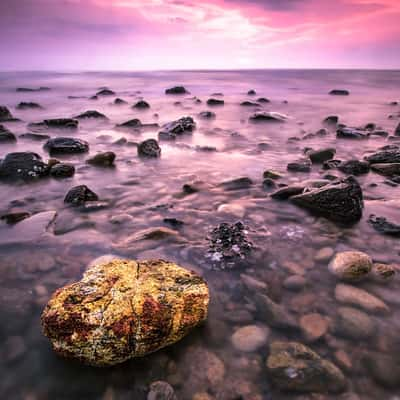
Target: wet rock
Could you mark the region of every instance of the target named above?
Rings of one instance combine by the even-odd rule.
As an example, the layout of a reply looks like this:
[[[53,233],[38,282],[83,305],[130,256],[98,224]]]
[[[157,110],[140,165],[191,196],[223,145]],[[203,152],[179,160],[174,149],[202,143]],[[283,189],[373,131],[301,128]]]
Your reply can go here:
[[[219,99],[211,98],[207,100],[207,105],[210,106],[223,106],[225,102],[223,101],[225,100]]]
[[[151,384],[147,396],[147,400],[178,400],[178,399],[175,394],[173,387],[167,382],[163,381],[156,381]]]
[[[331,116],[326,117],[323,121],[324,124],[329,125],[337,125],[339,122],[339,117],[335,115],[331,115]]]
[[[126,238],[123,242],[119,243],[120,247],[129,247],[137,242],[146,240],[150,240],[157,241],[166,240],[176,242],[182,242],[183,240],[182,238],[176,230],[170,229],[162,226],[160,227],[154,227],[141,230]]]
[[[334,89],[330,91],[329,94],[331,95],[346,96],[347,96],[351,93],[347,90],[341,89]]]
[[[165,218],[164,217],[163,222],[170,225],[174,228],[179,228],[183,226],[184,225],[184,221],[180,220],[176,218]]]
[[[371,270],[370,277],[375,281],[379,283],[387,283],[391,281],[395,276],[396,272],[396,268],[392,265],[379,263],[374,263]]]
[[[5,143],[14,142],[17,140],[15,135],[4,126],[0,124],[0,143]]]
[[[19,180],[28,181],[42,178],[48,175],[49,169],[47,165],[43,162],[41,157],[37,154],[32,152],[14,152],[6,155],[4,159],[0,161],[0,180],[4,180],[15,181]]]
[[[312,163],[322,163],[333,158],[335,158],[334,157],[336,153],[336,149],[332,148],[325,148],[327,149],[316,150],[312,150],[306,153],[307,155],[310,159]]]
[[[139,100],[139,101],[135,103],[132,107],[136,109],[148,109],[150,108],[150,104],[147,102],[143,100]]]
[[[266,324],[270,326],[278,329],[289,330],[293,330],[295,331],[299,329],[298,325],[295,318],[281,305],[276,303],[267,296],[266,294],[256,293],[254,298],[256,304],[260,319],[266,322]]]
[[[377,328],[372,318],[364,312],[354,308],[348,307],[340,307],[337,311],[337,315],[334,324],[334,330],[337,335],[356,340],[360,340],[369,338],[375,334]]]
[[[400,163],[400,149],[396,146],[392,147],[394,148],[390,148],[382,150],[381,150],[369,156],[365,157],[365,160],[369,162],[371,164],[385,164],[389,163],[389,164],[393,163],[394,164]]]
[[[51,137],[49,135],[34,133],[25,133],[18,136],[23,139],[27,139],[37,141],[42,141],[47,140]]]
[[[257,112],[250,116],[249,121],[252,122],[286,122],[288,118],[286,115],[275,112]]]
[[[296,342],[272,342],[270,349],[270,354],[266,363],[268,375],[275,386],[284,391],[307,392],[342,392],[346,387],[346,383],[345,378],[340,370],[331,362],[322,358],[316,353],[304,345]]]
[[[350,139],[367,139],[369,136],[369,132],[367,132],[353,128],[349,127],[342,127],[344,128],[339,128],[336,132],[336,136],[337,138]]]
[[[371,294],[365,290],[349,285],[345,284],[338,284],[335,289],[335,296],[336,300],[342,303],[353,305],[363,309],[370,313],[385,314],[389,313],[389,307],[381,300],[375,296]]]
[[[223,182],[218,186],[220,186],[226,190],[230,191],[231,190],[238,190],[249,189],[253,185],[253,181],[250,178],[246,177],[243,177],[239,178]]]
[[[395,236],[395,237],[400,236],[400,225],[389,221],[384,217],[378,217],[372,214],[371,216],[370,214],[368,221],[371,226],[378,232],[386,235]]]
[[[21,102],[15,107],[19,110],[36,109],[40,109],[44,108],[39,104],[34,102]]]
[[[85,112],[80,114],[73,118],[80,119],[108,119],[105,115],[95,110],[89,110]]]
[[[368,173],[370,169],[370,167],[369,163],[365,161],[353,160],[349,160],[340,163],[337,168],[342,172],[349,175],[354,175],[356,176]]]
[[[0,106],[0,122],[4,122],[12,120],[14,120],[14,118],[8,108],[4,106]]]
[[[347,251],[343,252],[337,253],[331,261],[328,266],[329,271],[338,278],[342,280],[354,281],[358,281],[363,279],[367,277],[370,272],[372,268],[373,263],[371,257],[367,254],[362,252],[356,251]]]
[[[214,119],[216,118],[216,114],[214,112],[208,111],[203,111],[199,113],[199,117],[203,119]]]
[[[246,210],[242,205],[230,203],[231,204],[222,204],[218,207],[217,212],[220,213],[230,214],[235,216],[240,219],[244,217]]]
[[[329,261],[332,257],[334,254],[334,250],[330,247],[323,247],[325,248],[321,248],[316,254],[314,258],[315,261],[320,263]]]
[[[323,163],[323,169],[325,170],[336,169],[340,164],[341,166],[342,161],[337,159],[331,159],[333,160],[328,160]]]
[[[394,134],[394,136],[400,136],[400,123],[399,123],[396,128]]]
[[[139,157],[152,158],[157,158],[161,156],[161,149],[158,143],[155,139],[148,139],[138,144],[137,150]]]
[[[262,185],[263,189],[267,191],[276,188],[276,184],[275,181],[269,178],[263,180]]]
[[[81,205],[88,201],[95,201],[99,200],[97,194],[92,191],[85,185],[80,185],[70,189],[64,199],[64,203],[68,203],[77,206]]]
[[[231,341],[234,348],[240,351],[245,352],[253,352],[258,350],[266,345],[268,338],[269,332],[268,328],[264,326],[252,325],[247,325],[236,330],[231,337]]]
[[[172,95],[178,95],[189,94],[190,92],[186,90],[187,89],[183,86],[176,86],[165,90],[165,94]]]
[[[298,160],[287,164],[287,169],[288,171],[297,172],[310,172],[311,170],[311,161],[308,159],[300,159]]]
[[[255,90],[252,89],[248,91],[247,94],[247,95],[252,96],[256,95],[257,94]]]
[[[313,342],[318,340],[324,336],[327,333],[329,326],[328,320],[320,314],[316,313],[311,313],[302,316],[299,321],[300,326],[303,334],[305,338],[308,342]]]
[[[263,173],[263,178],[266,179],[271,179],[276,180],[281,178],[282,176],[278,172],[271,170],[265,170]]]
[[[28,126],[34,128],[46,128],[65,129],[69,129],[74,130],[78,128],[79,123],[76,119],[66,118],[59,118],[55,119],[47,119],[42,122],[29,124]]]
[[[397,356],[392,355],[388,355],[377,353],[369,353],[364,356],[364,363],[368,370],[371,375],[375,381],[384,387],[391,389],[397,388],[400,380],[400,364]],[[395,397],[392,399],[395,400]]]
[[[49,91],[52,90],[48,87],[30,88],[20,87],[15,90],[18,92],[36,92],[45,91]]]
[[[174,121],[173,121],[162,126],[162,130],[158,134],[160,139],[172,140],[176,138],[177,135],[181,135],[187,133],[191,133],[196,128],[196,124],[192,117],[184,117]]]
[[[108,152],[99,153],[85,161],[91,165],[103,167],[107,167],[114,166],[114,162],[117,155],[113,152],[110,151]]]
[[[236,267],[239,261],[245,259],[251,252],[253,245],[247,238],[248,233],[245,226],[240,222],[231,225],[227,223],[222,223],[217,227],[212,230],[208,239],[209,241],[209,249],[207,255],[211,260],[213,267],[219,269],[228,269]]]
[[[264,97],[261,97],[257,99],[257,102],[260,103],[270,103],[270,100]]]
[[[247,107],[255,107],[260,106],[259,104],[254,102],[249,101],[245,101],[239,104],[242,106]]]
[[[116,98],[113,103],[116,105],[121,105],[128,104],[128,102],[120,98]]]
[[[0,219],[1,221],[5,221],[7,224],[12,225],[17,223],[25,219],[30,217],[32,215],[28,212],[24,212],[22,211],[20,212],[15,212],[2,215],[1,215]]]
[[[400,162],[396,163],[384,163],[372,164],[371,168],[373,171],[385,176],[391,177],[400,175]]]
[[[65,137],[55,137],[57,138],[52,138],[47,141],[44,146],[44,149],[48,151],[51,155],[62,154],[73,154],[84,153],[89,151],[89,144],[85,141],[77,138]]]
[[[351,176],[343,180],[333,182],[318,189],[314,189],[299,195],[291,197],[291,201],[295,204],[327,218],[345,224],[349,224],[354,223],[360,220],[362,216],[363,202],[363,197],[361,188],[356,179]]]
[[[118,125],[117,126],[117,127],[128,128],[133,128],[138,129],[142,127],[143,126],[140,120],[136,118],[135,118]]]
[[[113,91],[109,89],[105,88],[102,89],[96,93],[96,96],[114,96],[116,93]]]
[[[136,262],[132,260],[115,260],[108,263],[96,265],[87,269],[81,280],[57,290],[52,296],[42,313],[42,324],[44,333],[51,341],[54,350],[60,355],[77,359],[87,364],[98,366],[114,365],[125,361],[130,358],[144,356],[176,342],[188,334],[190,330],[206,319],[209,299],[208,287],[204,280],[196,274],[173,263],[157,260]],[[97,352],[92,352],[95,345]]]
[[[73,165],[64,163],[57,163],[50,168],[50,175],[55,178],[67,178],[72,177],[75,173],[75,168]]]
[[[283,282],[283,287],[286,289],[293,291],[299,291],[306,287],[307,283],[307,281],[303,276],[299,275],[294,275],[287,277]]]
[[[304,186],[303,185],[299,185],[293,184],[295,185],[286,186],[276,190],[275,192],[271,193],[271,197],[278,200],[286,200],[291,197],[297,195],[301,194],[304,190]]]

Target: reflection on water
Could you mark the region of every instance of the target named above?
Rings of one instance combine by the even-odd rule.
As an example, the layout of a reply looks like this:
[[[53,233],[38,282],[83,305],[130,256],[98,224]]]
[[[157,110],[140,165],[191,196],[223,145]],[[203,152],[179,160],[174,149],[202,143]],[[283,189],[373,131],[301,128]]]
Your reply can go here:
[[[28,132],[27,124],[48,118],[71,117],[88,110],[96,110],[108,116],[108,121],[81,121],[77,132],[46,131],[47,135],[79,137],[89,142],[91,156],[100,151],[113,151],[117,154],[116,168],[96,168],[85,163],[86,155],[56,157],[76,166],[75,177],[62,180],[45,179],[29,184],[1,184],[0,214],[23,211],[35,215],[13,226],[0,223],[0,279],[1,399],[145,399],[150,382],[164,379],[173,385],[179,399],[337,399],[338,395],[282,394],[272,386],[265,368],[268,344],[255,352],[242,352],[232,345],[231,336],[238,328],[248,325],[269,326],[268,342],[288,339],[307,344],[320,355],[338,365],[346,375],[348,399],[396,399],[400,392],[400,343],[396,332],[400,326],[398,277],[386,285],[367,283],[356,284],[385,301],[390,308],[390,315],[368,315],[377,330],[369,338],[343,337],[333,328],[340,305],[335,299],[334,290],[337,282],[327,269],[327,262],[334,252],[353,249],[367,252],[376,262],[397,263],[400,250],[398,239],[377,233],[367,222],[368,216],[374,214],[399,222],[399,189],[384,183],[384,177],[371,173],[358,178],[366,199],[363,219],[354,227],[342,228],[324,219],[312,216],[288,202],[273,201],[262,186],[263,171],[271,169],[282,175],[281,182],[290,183],[320,177],[327,172],[314,165],[310,173],[288,173],[286,164],[300,158],[305,147],[336,147],[338,159],[361,159],[367,153],[388,143],[387,138],[375,137],[361,141],[337,140],[334,134],[297,141],[287,141],[291,137],[300,137],[321,129],[321,121],[329,115],[340,115],[340,121],[351,126],[361,126],[373,122],[392,134],[400,119],[400,107],[388,104],[399,99],[400,72],[346,71],[276,71],[230,72],[97,73],[83,74],[0,73],[0,100],[21,122],[4,123],[16,136]],[[177,344],[150,356],[108,369],[95,369],[57,358],[40,331],[40,314],[51,293],[60,286],[79,279],[85,267],[93,259],[105,253],[140,259],[162,257],[192,268],[204,276],[210,285],[212,299],[208,323]],[[248,228],[254,250],[241,269],[221,271],[210,268],[206,236],[221,222],[233,223],[241,219]],[[155,160],[138,159],[135,143],[147,138],[157,138],[158,128],[137,131],[116,129],[115,125],[137,117],[144,123],[163,124],[186,115],[194,116],[198,129],[172,142],[161,142],[162,157]],[[329,327],[322,337],[310,343],[301,330],[275,328],[257,306],[258,294],[267,294],[298,322],[306,315],[318,313],[328,321]],[[66,207],[63,202],[66,191],[79,184],[85,184],[108,203],[107,207],[85,212]],[[248,89],[256,89],[258,97],[268,97],[272,102],[261,104],[260,109],[287,114],[290,118],[285,124],[249,124],[248,119],[255,108],[239,106],[242,101],[255,99],[247,95]],[[185,223],[174,227],[180,236],[163,240],[137,240],[137,232],[154,227],[167,227],[164,218],[175,218]],[[33,151],[48,159],[42,142],[20,137],[16,143],[0,144],[0,158],[13,151]],[[220,182],[247,176],[254,182],[248,189],[227,191]],[[129,105],[113,105],[114,96],[89,100],[102,85],[110,88]],[[192,94],[183,97],[165,96],[164,89],[182,83]],[[210,108],[204,103],[214,92],[224,92],[225,106]],[[44,109],[15,110],[20,101],[37,101]],[[52,87],[50,92],[16,93],[15,87]],[[148,110],[135,110],[129,107],[143,97],[152,107]],[[352,94],[347,97],[326,95],[332,88],[346,88]],[[202,120],[197,114],[208,109],[216,113],[216,119]],[[194,185],[199,190],[189,195],[181,190],[184,184]],[[216,151],[205,151],[204,146],[214,147]],[[122,144],[114,143],[122,138],[127,140]]]

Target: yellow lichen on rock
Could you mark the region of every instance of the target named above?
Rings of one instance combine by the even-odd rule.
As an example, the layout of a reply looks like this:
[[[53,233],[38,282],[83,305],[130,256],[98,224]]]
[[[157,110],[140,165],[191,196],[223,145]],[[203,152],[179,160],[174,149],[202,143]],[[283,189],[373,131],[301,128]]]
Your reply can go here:
[[[87,364],[99,366],[113,365],[134,357],[142,356],[174,343],[181,339],[194,327],[206,319],[209,299],[208,286],[200,276],[173,263],[161,260],[148,261],[114,260],[107,263],[91,266],[84,274],[82,280],[57,290],[50,299],[42,314],[42,323],[44,334],[51,340],[54,350],[61,355],[78,359]]]

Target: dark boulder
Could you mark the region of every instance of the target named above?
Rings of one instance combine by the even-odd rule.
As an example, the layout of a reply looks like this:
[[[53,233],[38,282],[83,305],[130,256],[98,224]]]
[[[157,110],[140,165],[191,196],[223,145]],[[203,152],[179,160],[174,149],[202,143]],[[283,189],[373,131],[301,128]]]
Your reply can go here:
[[[350,160],[342,162],[338,165],[338,169],[342,172],[348,175],[356,175],[356,176],[368,173],[370,169],[370,167],[369,163],[365,161],[355,160]]]
[[[400,225],[398,224],[393,223],[389,221],[385,218],[383,217],[377,217],[373,214],[369,217],[368,221],[373,228],[378,232],[384,234],[394,236],[400,236]]]
[[[214,119],[216,118],[216,114],[214,112],[210,111],[203,111],[199,113],[199,117],[203,119]]]
[[[253,89],[249,90],[247,93],[247,95],[252,96],[256,95],[257,94],[255,90]]]
[[[0,143],[5,143],[14,142],[17,140],[15,135],[5,127],[4,126],[0,124]]]
[[[165,94],[170,95],[181,95],[190,93],[186,90],[186,88],[182,86],[174,86],[176,87],[169,88],[165,90]]]
[[[47,176],[49,171],[48,165],[44,163],[38,154],[31,152],[16,152],[7,154],[4,159],[0,163],[0,179],[13,181],[22,180],[26,181],[35,180]]]
[[[220,186],[226,190],[230,191],[231,190],[236,190],[249,189],[253,185],[253,181],[250,178],[246,177],[243,177],[239,178],[223,182],[218,186]]]
[[[89,145],[86,141],[76,138],[60,137],[50,139],[45,143],[44,148],[46,150],[51,154],[67,154],[84,153],[89,151]]]
[[[117,155],[113,152],[109,151],[107,152],[99,153],[94,156],[90,158],[86,161],[88,164],[96,166],[107,167],[114,166],[114,162]]]
[[[160,139],[164,139],[168,140],[171,139],[175,139],[177,135],[181,135],[186,133],[190,133],[196,128],[196,124],[192,117],[183,117],[178,120],[173,121],[162,126],[162,130],[158,134]]]
[[[339,121],[339,117],[335,115],[331,115],[331,116],[326,117],[323,121],[324,124],[329,125],[337,125]]]
[[[260,98],[258,98],[257,101],[259,103],[270,103],[270,100],[268,98],[262,97]]]
[[[361,219],[363,206],[363,196],[361,187],[355,178],[351,176],[339,181],[335,181],[321,188],[313,189],[302,194],[292,197],[291,200],[294,204],[307,209],[314,213],[325,217],[331,220],[345,224],[349,224],[357,222]]]
[[[400,162],[398,163],[388,163],[372,164],[371,169],[375,172],[382,175],[390,177],[400,176]]]
[[[34,133],[25,133],[18,136],[23,139],[28,139],[36,141],[40,141],[47,140],[51,137],[49,135]]]
[[[337,130],[336,133],[337,138],[350,139],[367,139],[369,136],[369,132],[363,131],[358,129],[347,127],[342,127]]]
[[[0,106],[0,122],[3,122],[10,121],[14,120],[14,118],[8,108],[4,106]]]
[[[212,106],[223,106],[224,104],[224,100],[220,99],[211,98],[207,100],[207,105]]]
[[[40,104],[33,102],[21,102],[15,107],[19,110],[36,109],[42,109],[42,107]]]
[[[400,136],[400,123],[399,123],[396,128],[394,134],[394,136]]]
[[[287,164],[287,169],[288,171],[297,172],[310,172],[311,170],[311,161],[308,159],[300,159],[298,160]]]
[[[243,102],[239,105],[246,107],[255,107],[260,106],[259,104],[254,102],[249,101],[245,101]]]
[[[56,119],[47,119],[42,122],[36,123],[32,123],[28,125],[31,128],[44,128],[71,129],[77,129],[78,127],[79,122],[75,119],[67,118],[60,118]]]
[[[98,195],[92,191],[85,185],[80,185],[70,189],[64,199],[64,203],[66,203],[71,204],[76,206],[79,205],[83,205],[85,202],[90,201],[97,201],[98,199]]]
[[[113,91],[109,89],[105,88],[96,93],[96,96],[114,96],[116,93]]]
[[[137,148],[138,154],[140,157],[152,158],[156,158],[161,156],[161,149],[156,139],[148,139],[138,144]]]
[[[329,92],[330,95],[343,96],[347,96],[351,93],[347,90],[341,89],[334,89]]]
[[[82,113],[75,117],[77,119],[108,119],[105,115],[95,110],[89,110],[83,113]]]
[[[400,163],[400,148],[396,146],[394,146],[387,149],[383,149],[369,156],[363,158],[367,161],[371,164],[397,163]]]
[[[54,165],[53,165],[50,170],[50,175],[55,178],[67,178],[72,177],[75,173],[75,168],[73,165],[64,163],[58,163]]]
[[[257,112],[250,116],[249,121],[254,122],[284,122],[287,120],[287,116],[284,115],[276,112]]]
[[[128,102],[120,98],[116,98],[114,101],[114,104],[117,105],[121,105],[128,104]]]
[[[132,106],[133,108],[138,109],[148,109],[150,108],[150,104],[147,102],[143,100],[141,100],[139,101]]]
[[[315,150],[311,150],[306,152],[312,163],[322,163],[333,158],[334,157],[336,153],[336,149],[332,148],[325,148],[327,149]]]

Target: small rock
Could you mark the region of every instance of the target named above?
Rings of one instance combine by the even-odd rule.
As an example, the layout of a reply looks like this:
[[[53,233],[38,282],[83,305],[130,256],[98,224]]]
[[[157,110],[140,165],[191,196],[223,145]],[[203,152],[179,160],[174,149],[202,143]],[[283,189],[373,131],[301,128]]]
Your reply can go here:
[[[203,111],[199,113],[199,117],[203,119],[214,119],[216,118],[216,114],[214,112],[208,111]]]
[[[350,160],[348,161],[342,162],[338,165],[338,169],[342,172],[349,175],[354,175],[356,176],[368,173],[370,169],[370,167],[369,163],[365,161],[354,160]]]
[[[336,136],[337,138],[350,139],[367,139],[369,136],[369,132],[367,132],[353,128],[347,127],[342,127],[344,128],[339,128],[336,132]]]
[[[398,357],[391,355],[386,355],[378,353],[368,353],[364,358],[364,362],[369,372],[375,381],[384,387],[391,389],[398,388],[398,384],[400,380],[400,365],[398,361]],[[391,399],[395,400],[395,396]]]
[[[327,319],[320,314],[316,313],[307,314],[302,316],[299,321],[303,334],[305,338],[308,342],[312,342],[316,341],[322,337],[327,333],[329,325]]]
[[[48,151],[51,155],[60,154],[71,154],[84,153],[89,151],[89,145],[86,141],[79,139],[75,138],[63,137],[57,137],[48,140],[44,145],[44,149]]]
[[[341,307],[338,309],[338,313],[334,323],[334,327],[335,333],[341,336],[352,339],[357,340],[367,339],[375,334],[376,330],[376,326],[373,320],[364,312],[354,308],[348,307]]]
[[[289,290],[295,291],[299,291],[303,289],[307,284],[307,281],[303,276],[299,275],[293,275],[286,278],[283,282],[283,287],[284,287]]]
[[[147,102],[143,100],[141,100],[139,101],[132,106],[133,108],[140,109],[148,109],[150,108],[150,104]]]
[[[298,160],[287,164],[287,169],[288,171],[297,172],[310,172],[311,170],[311,161],[308,159],[300,159]]]
[[[176,86],[165,90],[165,94],[171,95],[177,95],[188,94],[191,92],[188,92],[184,86]]]
[[[237,350],[245,352],[253,352],[263,347],[267,342],[269,332],[267,327],[262,327],[255,325],[250,325],[239,328],[235,331],[231,338],[231,341],[233,345]]]
[[[115,153],[110,151],[109,152],[99,153],[85,161],[89,164],[96,166],[107,167],[114,166],[114,161],[116,157]]]
[[[341,89],[334,89],[329,92],[330,95],[345,96],[347,96],[351,93],[347,90]]]
[[[329,125],[337,125],[339,121],[339,117],[335,115],[331,115],[331,116],[326,117],[323,121],[324,124]]]
[[[382,217],[376,217],[375,215],[371,214],[368,220],[369,224],[378,232],[384,234],[397,237],[400,236],[400,225],[389,221],[386,218]]]
[[[36,109],[42,109],[42,106],[37,103],[33,102],[21,102],[15,107],[19,110]]]
[[[8,108],[4,106],[0,106],[0,122],[4,122],[9,121],[14,119],[14,118]]]
[[[93,110],[89,110],[75,117],[77,119],[108,119],[105,115],[97,111]]]
[[[85,185],[81,185],[79,186],[73,187],[73,188],[69,190],[64,200],[64,203],[69,203],[75,206],[82,205],[86,202],[89,201],[95,201],[99,200],[97,194],[92,191]]]
[[[114,104],[117,105],[121,105],[128,104],[127,101],[124,100],[120,98],[116,98],[114,101]]]
[[[50,168],[50,175],[55,178],[65,178],[72,177],[75,173],[75,168],[73,165],[64,163],[57,163]]]
[[[105,88],[103,89],[100,90],[100,91],[96,93],[96,96],[114,96],[116,93],[113,91],[109,89]]]
[[[391,281],[392,281],[395,276],[396,272],[396,268],[392,265],[379,263],[374,263],[372,267],[371,272],[369,276],[371,278],[375,281],[379,283],[387,283]]]
[[[396,163],[380,163],[372,164],[371,169],[375,172],[381,175],[390,177],[395,176],[399,176],[400,174],[400,162]]]
[[[246,210],[242,205],[238,204],[223,204],[218,207],[217,212],[220,213],[224,213],[233,215],[240,219],[241,219],[245,216]]]
[[[279,123],[285,122],[289,119],[286,115],[275,112],[257,112],[250,116],[249,121],[252,122],[281,122]]]
[[[174,390],[171,385],[167,382],[161,381],[155,381],[157,382],[153,382],[150,386],[150,389],[147,395],[147,400],[177,400]]]
[[[220,186],[226,190],[230,191],[231,190],[238,190],[249,189],[253,185],[253,181],[250,178],[246,177],[242,177],[240,178],[235,179],[228,181],[223,182],[218,186]]]
[[[157,158],[161,156],[161,149],[158,143],[155,139],[148,139],[138,144],[137,148],[138,154],[140,157],[153,158]]]
[[[312,150],[306,153],[310,159],[312,163],[322,163],[333,158],[335,158],[334,157],[336,153],[336,149],[332,148],[325,148],[327,149],[316,150]]]
[[[211,98],[207,100],[207,105],[210,106],[223,106],[225,102],[223,101],[225,100],[219,99]]]
[[[17,139],[15,135],[5,127],[4,126],[0,124],[0,143],[15,142]]]
[[[325,248],[321,248],[316,254],[314,258],[315,261],[320,263],[329,261],[332,257],[334,255],[334,251],[332,248],[328,247],[323,247]]]
[[[252,96],[256,95],[257,94],[255,90],[252,89],[248,91],[247,94],[247,95]]]
[[[271,170],[265,170],[263,173],[263,178],[266,179],[271,179],[276,180],[281,178],[282,177],[278,172]]]
[[[328,266],[329,271],[338,278],[342,280],[354,281],[358,281],[363,279],[370,273],[373,264],[372,260],[368,254],[357,251],[346,251],[344,252],[337,253],[331,261]]]
[[[175,139],[177,135],[181,135],[187,133],[191,133],[196,128],[196,124],[192,117],[183,117],[178,120],[168,123],[162,126],[162,130],[158,134],[160,139],[167,139],[165,140]]]

